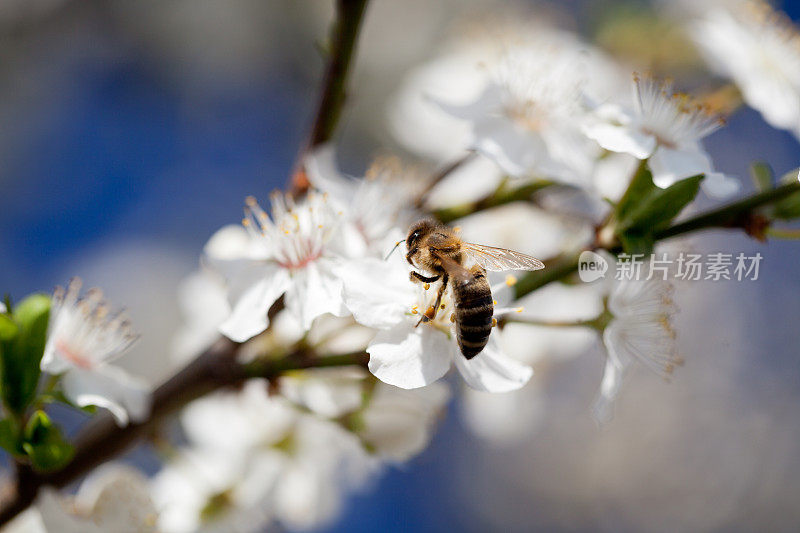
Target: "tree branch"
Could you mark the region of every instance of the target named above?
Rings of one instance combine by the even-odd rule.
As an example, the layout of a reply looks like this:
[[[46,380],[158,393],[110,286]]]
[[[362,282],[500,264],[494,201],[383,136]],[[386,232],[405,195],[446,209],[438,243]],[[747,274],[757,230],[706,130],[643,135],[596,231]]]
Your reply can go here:
[[[275,379],[287,371],[319,367],[359,365],[365,366],[369,356],[363,352],[321,357],[299,349],[284,358],[272,360],[258,360],[245,364],[237,362],[237,355],[240,345],[222,338],[183,369],[156,389],[152,394],[153,407],[149,420],[119,428],[110,413],[103,413],[91,419],[82,429],[74,440],[75,456],[63,469],[55,472],[43,473],[26,470],[17,476],[17,482],[3,488],[0,492],[0,525],[6,523],[33,503],[41,486],[63,487],[103,463],[122,453],[140,440],[146,437],[170,415],[191,401],[216,390],[236,386],[251,378]]]
[[[302,167],[302,158],[315,147],[330,140],[337,125],[346,97],[346,83],[359,31],[368,0],[337,0],[336,5],[337,17],[334,24],[331,42],[330,56],[327,66],[311,132],[306,143],[303,147],[290,184],[290,193],[296,196],[304,194],[310,186],[309,180]]]
[[[755,237],[760,237],[751,233],[750,219],[757,214],[757,210],[764,206],[778,202],[793,194],[800,192],[800,183],[792,182],[751,196],[674,224],[667,228],[656,233],[654,238],[658,241],[688,233],[708,229],[740,229]],[[519,298],[554,281],[560,280],[577,271],[579,254],[567,254],[545,261],[546,269],[530,272],[520,278],[515,286],[515,297]],[[613,253],[620,251],[619,245],[614,243],[610,246],[594,246],[594,249],[605,249]]]

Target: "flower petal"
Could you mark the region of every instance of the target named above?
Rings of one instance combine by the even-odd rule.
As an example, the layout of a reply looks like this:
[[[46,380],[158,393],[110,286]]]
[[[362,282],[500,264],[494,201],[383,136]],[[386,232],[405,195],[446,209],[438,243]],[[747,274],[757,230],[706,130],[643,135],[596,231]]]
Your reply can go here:
[[[384,261],[370,257],[369,259],[349,261],[343,264],[336,270],[343,283],[344,303],[353,315],[356,321],[365,326],[381,329],[388,329],[398,324],[406,319],[406,315],[415,301],[414,287],[408,278],[408,271],[394,261]]]
[[[726,198],[736,193],[740,188],[740,181],[733,177],[717,172],[708,172],[701,185],[704,192],[709,196],[715,198]]]
[[[220,326],[220,332],[232,340],[238,342],[243,342],[265,330],[269,323],[267,312],[271,306],[287,289],[291,285],[288,274],[285,270],[273,265],[265,265],[262,269],[262,277],[247,289],[235,303],[232,313]]]
[[[95,406],[108,409],[117,421],[118,425],[123,426],[127,425],[129,421],[138,422],[146,419],[149,414],[151,401],[149,388],[141,381],[127,374],[123,369],[109,365],[90,370],[79,368],[73,368],[64,374],[61,381],[65,396],[80,407]]]
[[[614,152],[627,153],[639,159],[646,159],[652,154],[657,144],[654,136],[643,133],[639,128],[598,120],[584,124],[582,130],[588,137],[596,141],[602,148]]]
[[[712,169],[710,158],[698,147],[694,147],[679,149],[672,149],[660,146],[653,154],[649,161],[649,165],[652,172],[654,184],[661,188],[665,188],[682,179],[711,171]]]
[[[529,133],[509,120],[502,117],[489,116],[485,117],[475,124],[475,149],[494,161],[501,169],[515,177],[528,177],[535,168],[546,173],[542,166],[544,162],[550,159],[544,142],[540,136]]]
[[[344,316],[347,311],[343,303],[342,290],[342,281],[332,273],[331,266],[322,261],[310,263],[292,274],[292,284],[286,293],[286,307],[298,320],[304,330],[308,330],[315,318],[329,312],[335,316]]]
[[[469,361],[460,354],[455,356],[455,363],[463,378],[468,385],[477,390],[489,392],[506,392],[518,389],[527,383],[533,374],[532,368],[522,364],[503,353],[493,335],[482,352]]]
[[[414,327],[414,321],[406,320],[393,329],[386,331],[379,331],[366,349],[370,355],[369,370],[383,382],[406,389],[422,387],[434,382],[443,376],[450,367],[455,345],[443,333],[428,326]]]

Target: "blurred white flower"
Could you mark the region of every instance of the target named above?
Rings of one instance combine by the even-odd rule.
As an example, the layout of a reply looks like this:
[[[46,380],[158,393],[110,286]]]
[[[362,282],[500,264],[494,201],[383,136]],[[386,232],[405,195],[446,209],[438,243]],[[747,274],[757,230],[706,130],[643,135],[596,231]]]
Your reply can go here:
[[[183,323],[172,340],[172,353],[176,363],[186,363],[210,345],[219,335],[219,325],[230,315],[230,308],[226,295],[224,283],[214,273],[207,270],[200,270],[191,274],[182,281],[178,289],[178,301],[183,317]]]
[[[429,443],[433,426],[441,415],[450,395],[447,386],[441,383],[435,383],[423,388],[405,390],[379,382],[370,393],[366,408],[358,414],[358,421],[354,429],[356,433],[369,450],[383,459],[399,462],[406,461],[422,451]]]
[[[378,157],[367,171],[364,178],[353,178],[341,175],[336,166],[333,149],[328,146],[316,151],[305,159],[304,166],[311,184],[322,193],[327,193],[329,202],[341,213],[342,222],[336,236],[341,253],[349,257],[363,257],[369,255],[384,256],[387,238],[398,241],[397,228],[409,225],[412,221],[411,206],[423,182],[423,178],[418,171],[409,167],[403,167],[399,159],[391,157]]]
[[[584,108],[582,88],[585,82],[582,66],[584,59],[578,50],[548,36],[511,47],[491,68],[491,80],[478,98],[469,105],[455,105],[439,100],[440,107],[452,115],[469,121],[472,126],[472,147],[496,162],[505,172],[517,177],[539,176],[575,183],[581,182],[590,171],[592,162],[598,151],[581,134],[579,124]]]
[[[708,9],[702,18],[691,22],[690,27],[691,34],[709,64],[716,72],[733,80],[740,89],[746,103],[760,112],[766,121],[774,127],[791,131],[800,139],[800,33],[786,16],[773,10],[765,1],[735,2],[726,8],[721,5],[716,9]]]
[[[386,383],[407,389],[422,387],[438,380],[455,364],[467,384],[476,389],[493,392],[503,392],[519,388],[527,382],[532,372],[530,368],[515,361],[504,354],[499,345],[496,331],[490,336],[488,344],[477,356],[468,360],[461,354],[455,339],[454,327],[448,310],[439,310],[435,319],[416,326],[420,317],[435,301],[436,291],[409,281],[409,270],[405,267],[401,257],[396,255],[389,261],[369,259],[348,262],[338,270],[343,280],[345,303],[359,323],[379,330],[366,349],[370,355],[369,368],[374,375]],[[442,300],[445,309],[454,308],[448,293]]]
[[[7,309],[4,303],[0,302],[0,313],[4,313],[8,310]]]
[[[46,487],[41,492],[35,504],[45,531],[52,533],[98,533],[105,532],[132,533],[156,531],[158,517],[155,506],[150,496],[150,488],[146,477],[136,470],[129,467],[111,464],[100,467],[91,473],[83,482],[77,494],[73,497],[61,497],[56,490]]]
[[[250,523],[249,528],[259,530],[272,518],[293,529],[306,529],[324,524],[336,515],[345,494],[366,482],[378,467],[377,460],[367,454],[357,437],[335,422],[301,412],[283,398],[269,396],[264,381],[251,381],[238,393],[220,393],[193,402],[185,409],[181,420],[191,447],[183,465],[168,466],[157,476],[155,493],[163,510],[161,516],[174,521],[171,526],[163,520],[162,527],[168,531],[190,531],[205,518],[216,528],[232,524]],[[263,510],[258,522],[252,522],[253,514]]]
[[[298,203],[278,192],[271,195],[272,217],[262,210],[253,197],[246,199],[244,228],[226,227],[217,232],[205,247],[205,255],[210,265],[219,270],[228,281],[228,296],[232,306],[232,314],[220,325],[220,331],[234,341],[243,342],[265,330],[268,325],[267,311],[281,295],[285,295],[286,309],[295,316],[303,329],[307,330],[315,318],[326,313],[341,316],[346,312],[341,302],[341,283],[331,271],[337,259],[327,247],[341,221],[324,196],[312,191]]]
[[[631,280],[615,281],[607,299],[605,316],[609,321],[603,332],[603,340],[607,353],[607,359],[599,397],[594,406],[595,417],[601,423],[609,420],[613,415],[613,403],[619,391],[624,375],[632,363],[639,361],[665,379],[673,372],[675,366],[682,364],[682,360],[678,355],[672,323],[672,318],[676,310],[672,297],[673,288],[669,282],[656,278],[649,280]]]
[[[496,55],[496,50],[484,41],[476,43],[471,42],[444,53],[410,71],[396,91],[387,112],[390,131],[402,146],[415,153],[440,161],[456,158],[468,147],[471,140],[471,129],[469,124],[445,111],[434,102],[445,102],[451,105],[467,105],[478,97],[487,83],[488,73],[480,64]]]
[[[657,186],[665,188],[682,179],[702,173],[706,176],[702,184],[704,191],[711,196],[722,197],[732,194],[739,189],[739,181],[712,170],[712,161],[699,142],[721,125],[721,121],[702,106],[692,101],[687,95],[674,93],[671,83],[659,83],[648,76],[642,77],[634,76],[633,107],[629,110],[614,104],[605,104],[598,107],[593,116],[584,123],[583,129],[587,136],[595,140],[604,148],[611,151],[627,153],[641,159],[648,159],[654,182]]]
[[[359,367],[340,367],[311,369],[283,375],[279,381],[280,393],[292,402],[326,418],[334,418],[359,409],[363,401],[363,386],[365,371]]]
[[[109,410],[119,425],[127,425],[130,420],[137,422],[147,418],[150,408],[150,394],[145,382],[129,375],[120,368],[109,363],[128,349],[136,339],[124,314],[111,315],[99,289],[90,289],[84,298],[79,298],[81,281],[73,278],[66,290],[58,286],[54,295],[46,344],[40,368],[49,374],[61,376],[60,383],[66,397],[78,406],[98,406]]]

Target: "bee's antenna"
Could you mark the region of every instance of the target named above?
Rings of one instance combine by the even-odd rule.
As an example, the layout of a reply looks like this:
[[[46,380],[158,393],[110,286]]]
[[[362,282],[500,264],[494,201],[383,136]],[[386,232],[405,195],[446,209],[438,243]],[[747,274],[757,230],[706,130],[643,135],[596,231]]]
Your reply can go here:
[[[385,261],[387,261],[389,258],[398,247],[401,243],[405,242],[405,239],[398,241],[392,249],[387,255],[384,260]]]

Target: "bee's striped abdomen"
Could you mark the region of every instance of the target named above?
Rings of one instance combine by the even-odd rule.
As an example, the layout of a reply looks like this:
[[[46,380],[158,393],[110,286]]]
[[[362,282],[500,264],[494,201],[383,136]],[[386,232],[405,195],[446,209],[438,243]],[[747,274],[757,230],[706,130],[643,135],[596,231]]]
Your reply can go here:
[[[455,318],[458,344],[462,353],[467,359],[471,359],[481,352],[487,343],[492,330],[493,304],[491,290],[483,269],[476,266],[471,271],[472,279],[465,283],[453,283],[455,306]]]

